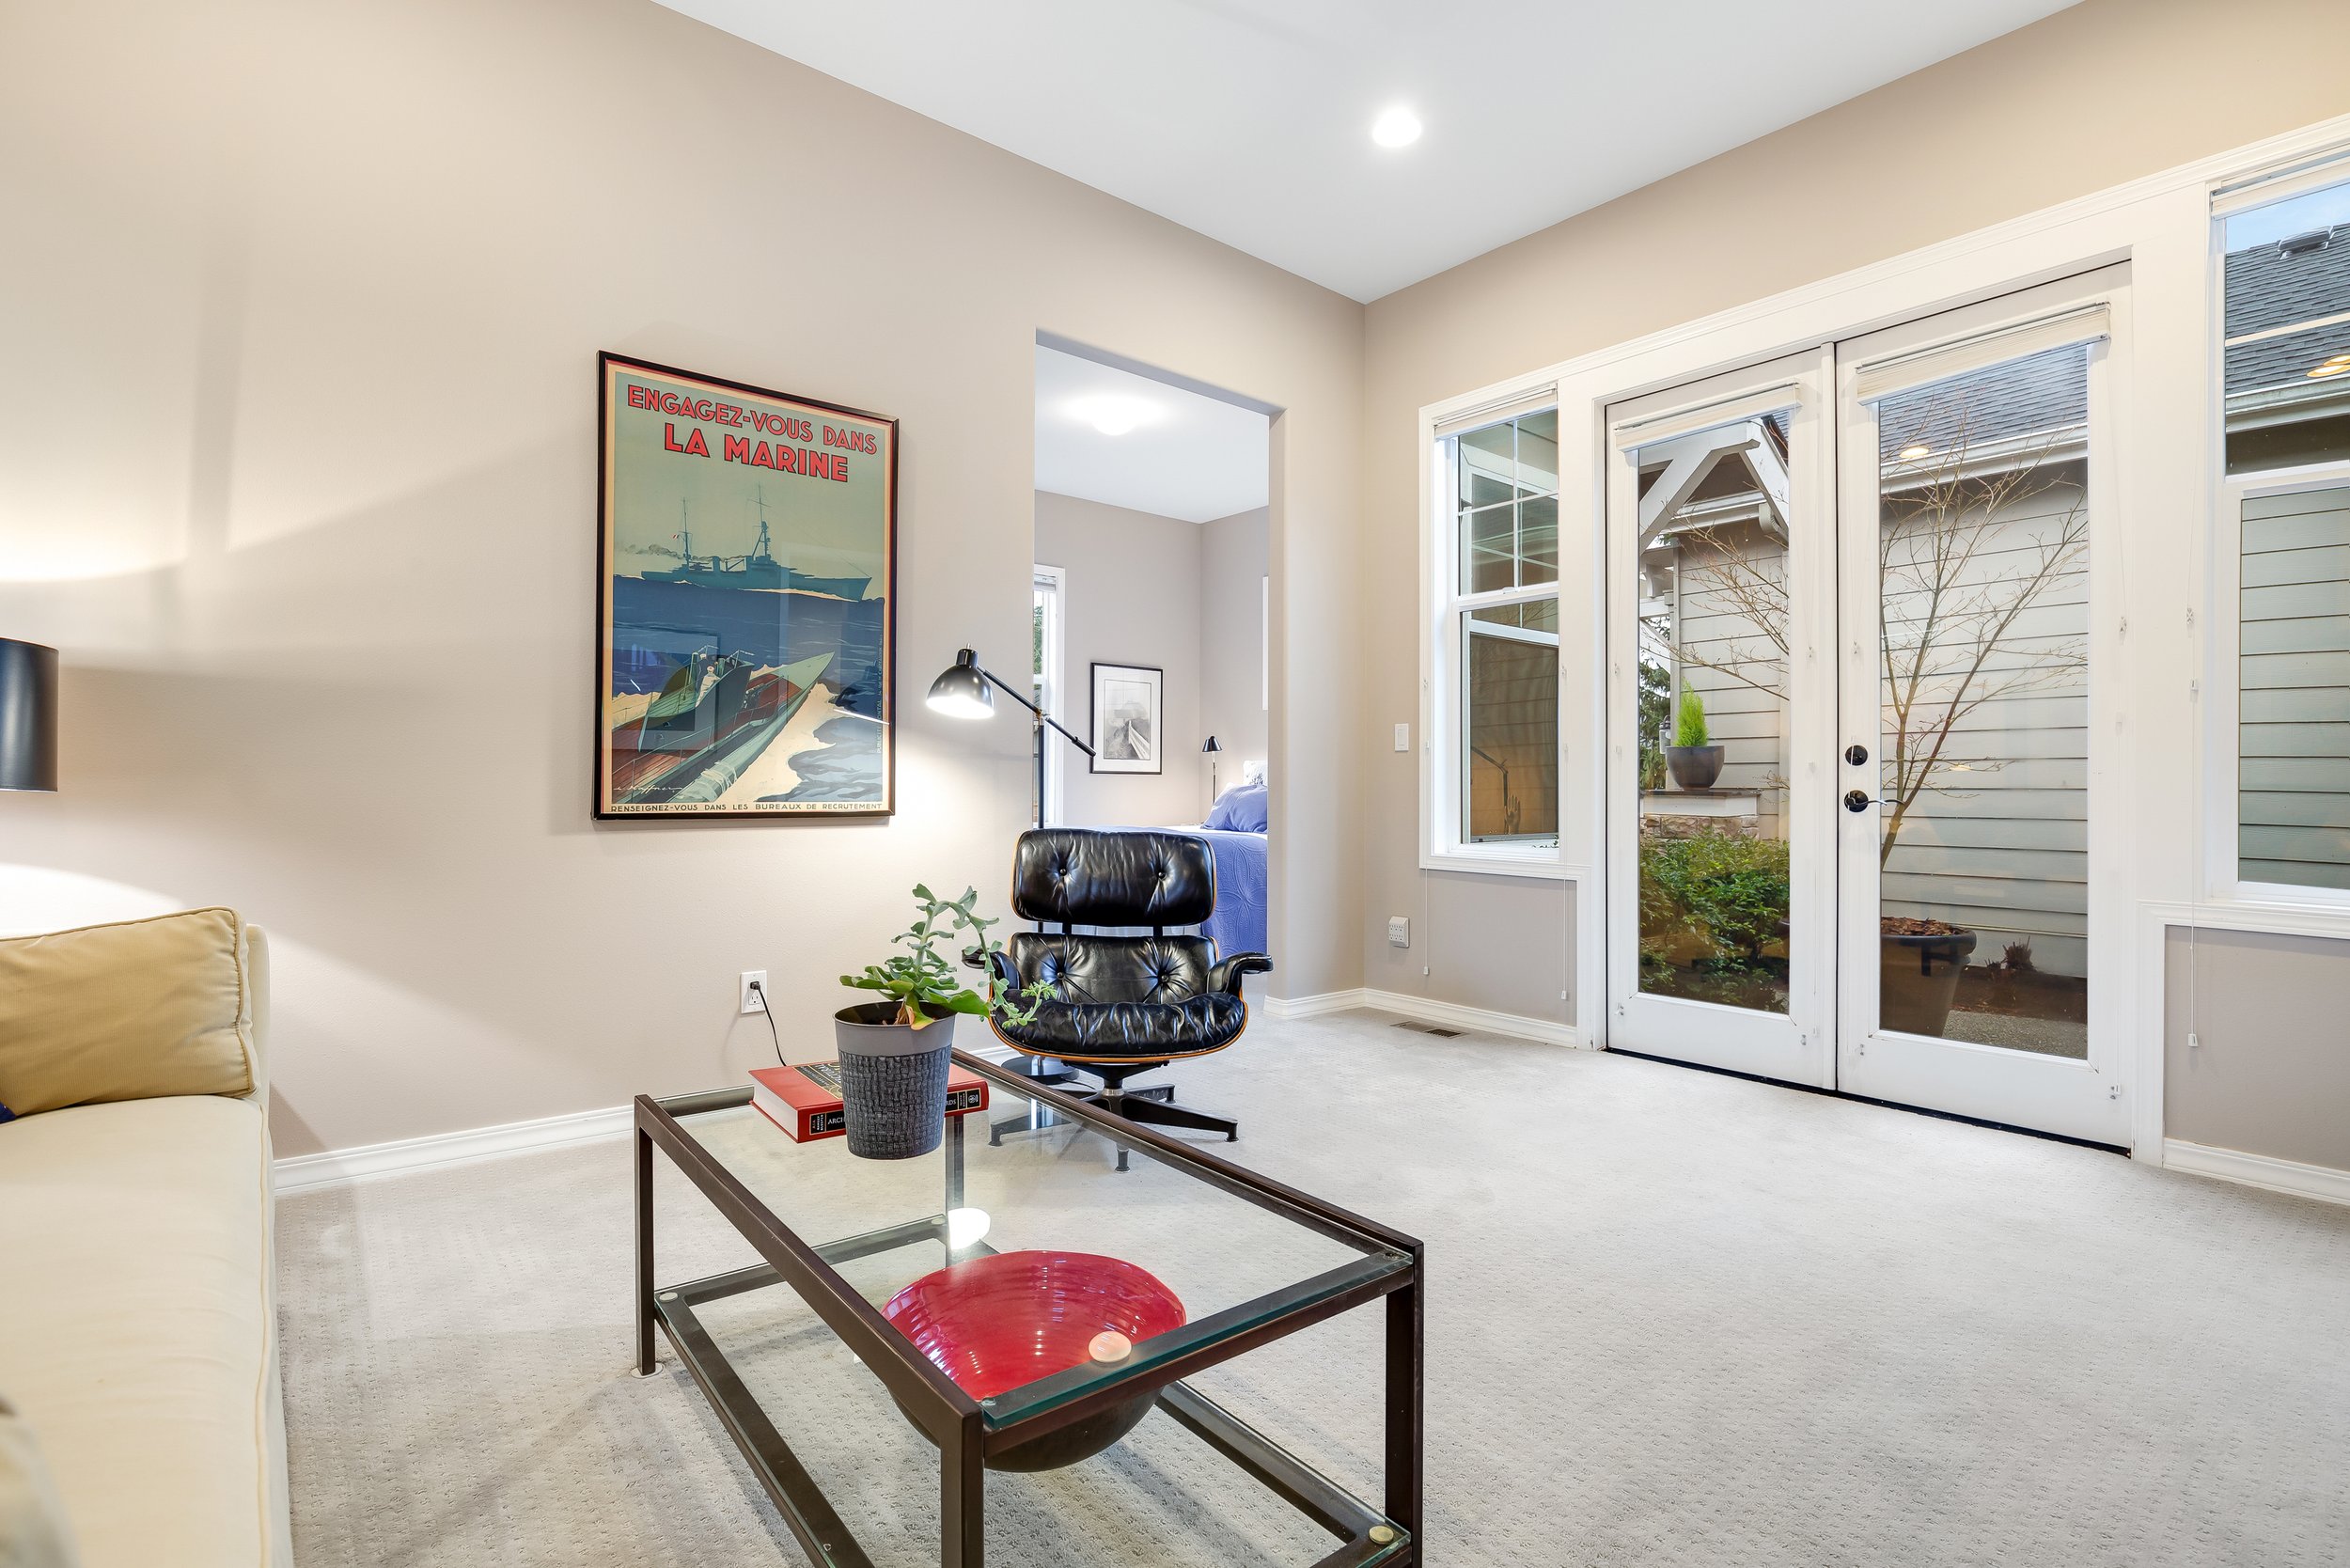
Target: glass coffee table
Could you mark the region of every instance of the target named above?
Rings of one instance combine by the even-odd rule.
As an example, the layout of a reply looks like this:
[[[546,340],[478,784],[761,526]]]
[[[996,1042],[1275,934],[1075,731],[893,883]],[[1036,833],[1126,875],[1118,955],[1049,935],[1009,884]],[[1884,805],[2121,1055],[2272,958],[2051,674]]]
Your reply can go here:
[[[998,1470],[998,1533],[1029,1559],[1071,1563],[1210,1560],[1182,1540],[1138,1554],[1114,1526],[1119,1505],[1085,1488],[1117,1483],[1124,1436],[1167,1443],[1168,1419],[1212,1450],[1207,1473],[1254,1478],[1235,1495],[1297,1538],[1273,1560],[1328,1568],[1418,1563],[1422,1450],[1422,1243],[1090,1105],[998,1064],[957,1051],[956,1064],[988,1080],[990,1105],[949,1121],[939,1151],[903,1162],[855,1159],[838,1137],[796,1143],[752,1105],[748,1087],[634,1102],[637,1366],[652,1374],[658,1325],[803,1547],[823,1568],[928,1561],[933,1496],[938,1563],[980,1568],[991,1518],[988,1470]],[[1381,1505],[1366,1503],[1191,1387],[1184,1379],[1342,1313],[1385,1300]],[[675,1284],[656,1281],[653,1195],[656,1148],[700,1193],[758,1262]],[[1211,1528],[1214,1498],[1166,1505],[1143,1532]],[[918,1464],[937,1485],[883,1487],[880,1478]],[[1150,1459],[1150,1496],[1167,1491],[1166,1461]],[[1365,1364],[1346,1384],[1374,1383]]]

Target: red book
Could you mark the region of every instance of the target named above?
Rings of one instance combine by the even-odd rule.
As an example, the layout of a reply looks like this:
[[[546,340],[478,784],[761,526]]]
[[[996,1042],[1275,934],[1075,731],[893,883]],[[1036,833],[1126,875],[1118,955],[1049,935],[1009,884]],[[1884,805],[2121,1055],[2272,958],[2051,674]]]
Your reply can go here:
[[[753,1104],[762,1114],[798,1142],[841,1136],[845,1130],[838,1062],[819,1062],[752,1070]],[[950,1068],[946,1114],[956,1116],[985,1109],[988,1104],[987,1080],[959,1066]]]

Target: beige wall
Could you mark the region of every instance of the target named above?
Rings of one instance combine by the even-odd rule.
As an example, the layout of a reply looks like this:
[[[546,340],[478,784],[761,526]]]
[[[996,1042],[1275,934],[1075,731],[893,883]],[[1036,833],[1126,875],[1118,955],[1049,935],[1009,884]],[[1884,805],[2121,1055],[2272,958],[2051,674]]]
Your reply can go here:
[[[2340,1169],[2350,1169],[2350,1032],[2341,1022],[2350,1005],[2350,941],[2203,929],[2193,937],[2174,928],[2167,937],[2165,960],[2165,1133],[2170,1138]]]
[[[1027,802],[1024,729],[956,725],[923,709],[926,682],[966,641],[997,668],[1024,666],[1031,555],[1033,342],[1042,328],[1275,404],[1272,550],[1282,682],[1319,695],[1275,735],[1277,995],[1359,985],[1355,534],[1362,307],[1105,196],[641,0],[225,0],[168,7],[98,1],[0,9],[0,275],[8,363],[0,383],[0,628],[64,649],[64,789],[0,810],[0,922],[20,929],[166,904],[235,903],[278,937],[278,1150],[287,1154],[568,1112],[731,1080],[768,1049],[763,1029],[733,1011],[738,969],[771,970],[794,1050],[820,1053],[840,970],[881,955],[912,882],[997,890]],[[594,354],[603,347],[901,416],[899,816],[873,824],[593,823],[588,817],[595,508]]]
[[[1418,870],[1416,760],[1388,747],[1391,724],[1417,719],[1418,578],[1417,410],[1446,398],[2349,110],[2350,82],[2339,66],[2350,45],[2350,8],[2333,0],[2276,0],[2229,7],[2193,0],[2086,0],[2080,5],[1376,302],[1368,309],[1361,634],[1371,703],[1365,716],[1365,982],[1487,1007],[1524,988],[1523,951],[1567,953],[1570,902],[1501,878],[1444,893],[1457,943],[1429,961],[1386,948],[1384,916],[1412,911],[1439,878]]]
[[[1263,678],[1263,582],[1268,571],[1268,515],[1262,508],[1202,525],[1201,670],[1201,729],[1216,736],[1223,749],[1215,776],[1218,789],[1228,789],[1240,780],[1246,760],[1268,760],[1269,714]]]
[[[1197,823],[1205,812],[1206,770],[1197,748],[1200,743],[1203,529],[1198,524],[1040,491],[1036,496],[1036,559],[1066,570],[1062,721],[1090,741],[1090,666],[1095,662],[1153,666],[1163,670],[1163,771],[1158,774],[1094,774],[1084,755],[1060,741],[1063,804],[1056,821],[1080,826]]]

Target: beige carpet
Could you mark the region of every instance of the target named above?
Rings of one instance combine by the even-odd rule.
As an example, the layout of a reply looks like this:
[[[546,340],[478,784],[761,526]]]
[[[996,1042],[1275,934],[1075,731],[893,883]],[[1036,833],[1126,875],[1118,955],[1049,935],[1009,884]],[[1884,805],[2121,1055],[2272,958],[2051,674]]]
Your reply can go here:
[[[1254,1027],[1242,1047],[1180,1071],[1187,1099],[1245,1116],[1240,1158],[1430,1241],[1429,1560],[1442,1568],[1536,1564],[2308,1565],[2350,1563],[2350,1211],[2147,1169],[2113,1155],[1622,1058],[1480,1039],[1436,1040],[1361,1015]],[[614,1142],[303,1193],[281,1204],[280,1259],[296,1543],[302,1568],[799,1564],[800,1553],[683,1374],[630,1375],[627,1151]],[[991,1478],[991,1564],[1305,1564],[1327,1543],[1158,1415],[1104,1458],[1048,1478]],[[801,1447],[880,1564],[935,1562],[935,1482],[929,1452],[862,1369],[781,1309],[767,1330],[806,1364],[788,1394],[791,1429],[827,1435]],[[1376,1497],[1376,1313],[1249,1355],[1202,1380],[1210,1391],[1332,1472]],[[686,1273],[740,1261],[740,1246],[675,1182],[663,1190],[663,1236]],[[1102,1154],[1104,1201],[1120,1190]]]

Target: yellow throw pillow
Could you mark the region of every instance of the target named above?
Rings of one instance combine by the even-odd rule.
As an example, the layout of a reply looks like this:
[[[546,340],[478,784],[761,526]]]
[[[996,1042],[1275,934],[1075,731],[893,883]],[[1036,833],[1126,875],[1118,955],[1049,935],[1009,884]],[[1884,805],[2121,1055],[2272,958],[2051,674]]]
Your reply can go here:
[[[242,922],[234,911],[217,908],[0,941],[0,1120],[91,1102],[196,1094],[243,1095],[253,1089],[252,1016]]]

